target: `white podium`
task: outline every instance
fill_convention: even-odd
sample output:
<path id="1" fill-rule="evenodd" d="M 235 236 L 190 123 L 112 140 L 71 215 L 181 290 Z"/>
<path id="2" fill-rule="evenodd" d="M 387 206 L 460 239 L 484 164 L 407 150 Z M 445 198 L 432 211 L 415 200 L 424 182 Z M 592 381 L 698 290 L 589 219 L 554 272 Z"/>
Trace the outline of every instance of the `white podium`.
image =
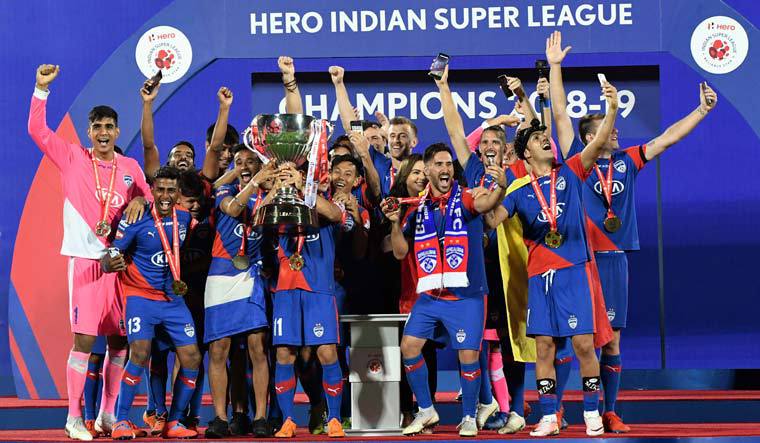
<path id="1" fill-rule="evenodd" d="M 355 435 L 391 435 L 400 433 L 400 423 L 399 384 L 401 377 L 401 359 L 399 342 L 400 330 L 407 318 L 407 314 L 380 314 L 376 315 L 341 315 L 340 321 L 349 325 L 349 362 L 351 390 L 351 409 L 352 428 L 346 432 Z"/>

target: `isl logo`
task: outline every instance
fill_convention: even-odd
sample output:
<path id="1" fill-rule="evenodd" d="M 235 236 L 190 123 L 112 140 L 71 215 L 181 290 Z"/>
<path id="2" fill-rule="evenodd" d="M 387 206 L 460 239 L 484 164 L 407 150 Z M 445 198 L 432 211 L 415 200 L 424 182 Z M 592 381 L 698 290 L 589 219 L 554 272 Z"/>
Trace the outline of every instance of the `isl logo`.
<path id="1" fill-rule="evenodd" d="M 370 374 L 377 375 L 383 372 L 383 365 L 380 359 L 374 358 L 373 358 L 368 361 L 367 365 L 367 369 Z"/>
<path id="2" fill-rule="evenodd" d="M 747 56 L 749 43 L 747 34 L 741 24 L 731 17 L 721 16 L 713 16 L 702 21 L 694 30 L 692 34 L 690 47 L 693 59 L 699 67 L 710 73 L 717 74 L 725 74 L 731 72 L 739 67 Z"/>
<path id="3" fill-rule="evenodd" d="M 183 32 L 176 28 L 169 26 L 157 26 L 146 31 L 138 40 L 135 50 L 135 60 L 140 70 L 145 77 L 152 77 L 157 71 L 162 70 L 162 83 L 171 83 L 183 77 L 187 72 L 192 62 L 192 47 L 188 39 Z"/>

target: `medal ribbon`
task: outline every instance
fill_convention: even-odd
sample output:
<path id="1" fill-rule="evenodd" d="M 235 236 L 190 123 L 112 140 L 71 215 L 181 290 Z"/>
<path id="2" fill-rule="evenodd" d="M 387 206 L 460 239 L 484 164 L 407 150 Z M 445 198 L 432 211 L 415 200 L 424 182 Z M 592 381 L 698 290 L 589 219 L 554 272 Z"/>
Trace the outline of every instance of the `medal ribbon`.
<path id="1" fill-rule="evenodd" d="M 108 215 L 114 188 L 117 165 L 117 157 L 115 152 L 114 157 L 112 163 L 112 168 L 109 182 L 109 186 L 105 198 L 103 197 L 96 159 L 94 153 L 91 153 L 91 158 L 95 180 L 97 197 L 102 209 L 100 222 L 108 222 Z"/>
<path id="2" fill-rule="evenodd" d="M 390 183 L 390 188 L 392 188 L 395 182 L 395 178 L 396 172 L 392 165 L 391 166 L 389 173 Z"/>
<path id="3" fill-rule="evenodd" d="M 297 249 L 296 254 L 297 256 L 301 256 L 302 249 L 304 245 L 305 240 L 305 236 L 303 235 L 298 235 L 297 242 Z"/>
<path id="4" fill-rule="evenodd" d="M 252 224 L 249 223 L 249 218 L 246 206 L 243 210 L 243 233 L 240 246 L 238 252 L 237 256 L 244 256 L 245 254 L 246 244 L 247 238 L 250 234 L 252 229 Z M 252 216 L 255 214 L 262 200 L 262 190 L 258 188 L 256 202 L 252 211 Z M 242 191 L 242 187 L 238 185 L 239 192 Z"/>
<path id="5" fill-rule="evenodd" d="M 172 207 L 172 226 L 173 248 L 169 245 L 167 236 L 165 232 L 162 220 L 158 214 L 154 203 L 151 207 L 151 213 L 153 217 L 155 227 L 158 232 L 163 249 L 174 280 L 176 281 L 180 280 L 180 262 L 179 245 L 180 243 L 176 209 Z"/>
<path id="6" fill-rule="evenodd" d="M 542 210 L 549 223 L 551 231 L 557 231 L 557 226 L 556 209 L 557 205 L 556 192 L 556 169 L 552 168 L 550 175 L 550 193 L 551 207 L 548 206 L 546 200 L 538 183 L 535 175 L 531 171 L 531 183 Z"/>
<path id="7" fill-rule="evenodd" d="M 612 186 L 613 182 L 612 178 L 613 162 L 612 158 L 610 158 L 607 172 L 606 177 L 606 181 L 597 164 L 594 165 L 594 168 L 600 182 L 604 197 L 607 204 L 607 218 L 611 218 L 614 217 L 614 213 L 612 210 Z"/>

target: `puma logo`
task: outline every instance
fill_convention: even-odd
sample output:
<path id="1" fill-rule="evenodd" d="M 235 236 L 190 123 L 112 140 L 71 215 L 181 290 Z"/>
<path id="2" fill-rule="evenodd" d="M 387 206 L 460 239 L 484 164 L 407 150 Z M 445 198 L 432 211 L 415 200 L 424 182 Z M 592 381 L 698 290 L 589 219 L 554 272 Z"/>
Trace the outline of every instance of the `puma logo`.
<path id="1" fill-rule="evenodd" d="M 124 379 L 128 384 L 133 385 L 137 384 L 140 380 L 140 378 L 137 378 L 135 379 L 128 376 L 125 376 Z"/>
<path id="2" fill-rule="evenodd" d="M 462 377 L 463 377 L 468 380 L 473 380 L 479 377 L 480 377 L 481 373 L 480 369 L 477 370 L 469 372 L 462 371 L 461 373 Z"/>
<path id="3" fill-rule="evenodd" d="M 147 234 L 150 237 L 154 237 L 155 235 L 153 231 L 148 231 Z"/>
<path id="4" fill-rule="evenodd" d="M 405 371 L 409 372 L 410 371 L 412 370 L 413 366 L 414 365 L 404 365 Z"/>
<path id="5" fill-rule="evenodd" d="M 286 386 L 282 386 L 276 385 L 275 388 L 276 392 L 279 393 L 285 392 L 287 387 Z"/>
<path id="6" fill-rule="evenodd" d="M 336 395 L 340 393 L 341 389 L 339 388 L 329 388 L 328 386 L 327 390 L 329 394 L 330 392 L 332 395 Z"/>

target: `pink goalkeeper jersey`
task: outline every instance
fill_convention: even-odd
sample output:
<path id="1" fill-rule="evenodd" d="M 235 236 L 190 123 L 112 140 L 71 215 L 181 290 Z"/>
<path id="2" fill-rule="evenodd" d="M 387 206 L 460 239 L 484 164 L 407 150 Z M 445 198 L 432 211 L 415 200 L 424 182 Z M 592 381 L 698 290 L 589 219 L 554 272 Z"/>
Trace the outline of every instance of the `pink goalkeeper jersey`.
<path id="1" fill-rule="evenodd" d="M 111 226 L 111 233 L 107 239 L 96 236 L 94 228 L 102 215 L 101 200 L 107 195 L 111 174 L 112 162 L 96 160 L 103 198 L 98 198 L 91 155 L 91 151 L 77 144 L 68 142 L 52 131 L 46 124 L 46 100 L 48 93 L 35 89 L 31 102 L 28 124 L 29 134 L 45 155 L 55 164 L 61 175 L 64 196 L 63 215 L 64 232 L 61 250 L 61 255 L 91 259 L 98 259 L 103 256 L 106 247 L 113 238 L 124 210 L 131 199 L 137 196 L 144 196 L 148 199 L 151 194 L 140 166 L 134 159 L 116 154 L 117 167 L 112 197 L 107 220 Z"/>

